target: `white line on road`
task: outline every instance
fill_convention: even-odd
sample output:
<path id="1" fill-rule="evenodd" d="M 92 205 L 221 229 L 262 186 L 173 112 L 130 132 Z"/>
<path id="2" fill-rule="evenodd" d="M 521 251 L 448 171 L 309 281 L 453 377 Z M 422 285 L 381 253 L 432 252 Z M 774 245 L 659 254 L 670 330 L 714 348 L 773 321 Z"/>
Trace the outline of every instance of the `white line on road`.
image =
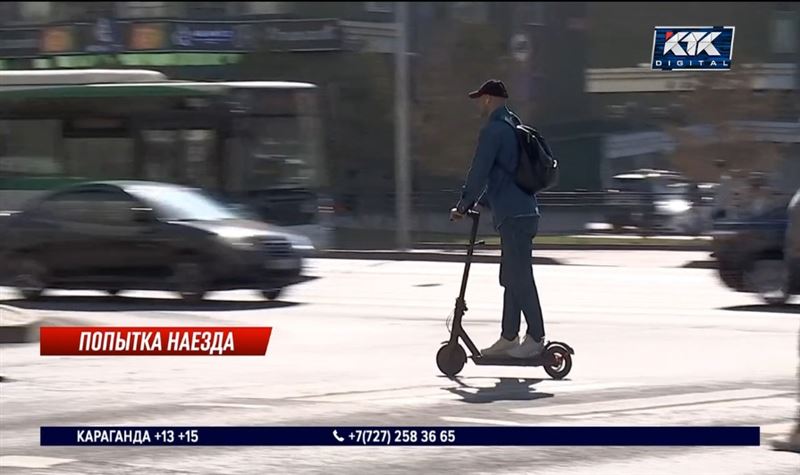
<path id="1" fill-rule="evenodd" d="M 49 468 L 56 465 L 67 463 L 76 461 L 73 459 L 68 459 L 48 457 L 10 455 L 8 456 L 0 456 L 0 467 L 13 468 L 25 468 L 36 469 Z"/>
<path id="2" fill-rule="evenodd" d="M 209 402 L 207 403 L 199 402 L 197 403 L 181 403 L 180 406 L 197 407 L 222 407 L 233 408 L 256 409 L 267 409 L 273 406 L 254 404 L 226 403 L 219 403 Z"/>
<path id="3" fill-rule="evenodd" d="M 788 436 L 794 429 L 796 422 L 782 422 L 784 423 L 779 423 L 760 426 L 760 431 L 762 436 Z"/>
<path id="4" fill-rule="evenodd" d="M 725 390 L 721 391 L 689 393 L 665 396 L 631 398 L 618 400 L 586 403 L 566 404 L 560 405 L 556 404 L 530 408 L 514 409 L 513 412 L 532 415 L 564 416 L 619 411 L 621 412 L 666 406 L 681 406 L 750 399 L 760 399 L 789 395 L 786 391 L 780 391 L 757 389 L 742 389 L 740 390 Z"/>
<path id="5" fill-rule="evenodd" d="M 460 417 L 442 416 L 441 419 L 446 421 L 459 423 L 474 424 L 496 425 L 505 426 L 518 426 L 522 424 L 512 421 L 507 421 L 491 419 L 476 418 L 464 417 Z"/>

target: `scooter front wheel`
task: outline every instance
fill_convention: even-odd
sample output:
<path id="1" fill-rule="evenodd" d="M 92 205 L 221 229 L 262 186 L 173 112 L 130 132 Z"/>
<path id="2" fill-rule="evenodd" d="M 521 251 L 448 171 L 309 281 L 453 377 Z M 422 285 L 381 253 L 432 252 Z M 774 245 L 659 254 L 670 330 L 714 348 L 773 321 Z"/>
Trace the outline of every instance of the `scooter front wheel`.
<path id="1" fill-rule="evenodd" d="M 467 356 L 465 351 L 461 345 L 457 343 L 447 343 L 441 347 L 437 353 L 436 358 L 437 365 L 440 371 L 445 375 L 449 377 L 452 377 L 458 374 L 463 368 L 467 360 Z"/>
<path id="2" fill-rule="evenodd" d="M 551 378 L 558 380 L 565 378 L 571 370 L 572 366 L 572 357 L 570 351 L 559 344 L 555 344 L 548 347 L 545 352 L 546 363 L 543 365 L 546 372 Z"/>

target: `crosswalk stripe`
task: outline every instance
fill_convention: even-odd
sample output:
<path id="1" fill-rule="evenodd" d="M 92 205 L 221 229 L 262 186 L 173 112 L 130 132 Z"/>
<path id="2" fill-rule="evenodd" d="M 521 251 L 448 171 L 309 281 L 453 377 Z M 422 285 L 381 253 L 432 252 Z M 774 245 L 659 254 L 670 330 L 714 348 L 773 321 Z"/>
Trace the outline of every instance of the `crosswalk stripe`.
<path id="1" fill-rule="evenodd" d="M 784 391 L 757 389 L 741 389 L 707 392 L 699 392 L 653 397 L 643 397 L 585 403 L 567 404 L 558 404 L 528 408 L 512 409 L 513 412 L 530 415 L 569 416 L 616 411 L 628 411 L 658 407 L 691 405 L 718 402 L 725 402 L 734 400 L 757 399 L 792 395 Z"/>
<path id="2" fill-rule="evenodd" d="M 522 424 L 512 421 L 507 421 L 490 419 L 463 417 L 442 416 L 440 419 L 450 422 L 469 424 L 491 425 L 510 426 L 518 426 Z"/>
<path id="3" fill-rule="evenodd" d="M 210 402 L 206 403 L 183 403 L 179 405 L 189 407 L 219 407 L 232 408 L 255 409 L 262 409 L 271 408 L 271 406 L 256 404 L 227 403 L 217 402 Z"/>
<path id="4" fill-rule="evenodd" d="M 796 422 L 784 422 L 780 423 L 777 423 L 765 425 L 760 426 L 761 436 L 785 436 L 791 433 L 795 429 Z"/>
<path id="5" fill-rule="evenodd" d="M 0 456 L 0 467 L 11 468 L 19 468 L 40 469 L 53 467 L 53 466 L 66 463 L 74 462 L 74 459 L 70 459 L 47 457 L 31 456 L 9 455 Z"/>

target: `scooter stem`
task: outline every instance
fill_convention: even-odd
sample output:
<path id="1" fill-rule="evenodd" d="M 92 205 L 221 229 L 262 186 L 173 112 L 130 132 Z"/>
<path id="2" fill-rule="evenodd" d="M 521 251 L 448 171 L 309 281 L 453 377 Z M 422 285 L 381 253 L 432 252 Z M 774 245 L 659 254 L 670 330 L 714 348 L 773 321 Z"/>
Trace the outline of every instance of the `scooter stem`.
<path id="1" fill-rule="evenodd" d="M 466 215 L 473 219 L 471 230 L 470 239 L 467 251 L 464 271 L 463 273 L 459 299 L 463 301 L 465 296 L 466 288 L 471 264 L 474 251 L 476 238 L 479 225 L 480 215 L 479 211 L 469 210 Z"/>

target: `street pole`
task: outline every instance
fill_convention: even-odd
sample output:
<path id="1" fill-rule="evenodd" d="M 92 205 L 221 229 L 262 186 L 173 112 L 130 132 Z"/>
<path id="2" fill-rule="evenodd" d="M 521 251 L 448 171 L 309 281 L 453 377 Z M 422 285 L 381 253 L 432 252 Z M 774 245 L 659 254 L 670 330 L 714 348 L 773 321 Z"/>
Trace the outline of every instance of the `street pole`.
<path id="1" fill-rule="evenodd" d="M 408 249 L 410 245 L 410 230 L 411 186 L 409 145 L 409 85 L 407 23 L 408 15 L 408 2 L 395 2 L 395 23 L 397 27 L 395 48 L 395 187 L 396 231 L 397 247 L 401 249 Z"/>

